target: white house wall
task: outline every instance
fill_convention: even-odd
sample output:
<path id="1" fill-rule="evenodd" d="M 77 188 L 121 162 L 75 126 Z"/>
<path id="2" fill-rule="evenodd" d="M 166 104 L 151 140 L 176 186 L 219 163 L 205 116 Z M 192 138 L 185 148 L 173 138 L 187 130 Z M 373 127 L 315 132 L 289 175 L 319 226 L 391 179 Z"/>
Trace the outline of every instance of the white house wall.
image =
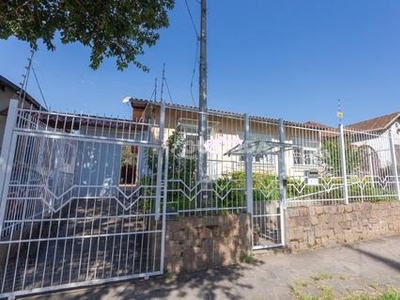
<path id="1" fill-rule="evenodd" d="M 209 178 L 213 180 L 235 171 L 244 171 L 244 162 L 239 155 L 224 155 L 230 150 L 243 142 L 239 134 L 217 133 L 212 135 L 206 143 L 205 147 L 208 155 L 207 159 L 208 163 L 207 173 Z M 293 160 L 293 150 L 285 151 L 286 175 L 298 179 L 304 178 L 305 171 L 312 169 L 320 169 L 322 166 L 314 165 L 301 165 L 295 166 Z M 272 154 L 272 163 L 258 163 L 253 156 L 253 164 L 252 169 L 254 173 L 274 174 L 278 174 L 278 158 L 277 154 Z M 171 136 L 175 129 L 167 128 L 164 134 L 164 143 L 167 143 L 168 138 Z M 287 143 L 293 143 L 290 139 Z M 158 136 L 158 129 L 155 130 Z"/>
<path id="2" fill-rule="evenodd" d="M 379 160 L 379 167 L 384 168 L 388 167 L 392 165 L 392 161 L 390 149 L 390 142 L 389 135 L 390 129 L 392 132 L 394 145 L 400 145 L 400 130 L 398 133 L 397 131 L 400 127 L 399 122 L 395 122 L 391 127 L 375 138 L 366 140 L 364 141 L 356 142 L 353 144 L 359 147 L 364 146 L 368 146 L 372 148 L 376 153 Z"/>

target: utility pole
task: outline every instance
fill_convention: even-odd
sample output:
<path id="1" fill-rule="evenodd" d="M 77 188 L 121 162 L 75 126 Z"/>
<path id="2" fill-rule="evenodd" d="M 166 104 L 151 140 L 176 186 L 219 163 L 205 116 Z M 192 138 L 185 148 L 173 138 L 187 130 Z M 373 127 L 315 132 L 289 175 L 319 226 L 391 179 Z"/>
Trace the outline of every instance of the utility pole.
<path id="1" fill-rule="evenodd" d="M 201 187 L 205 186 L 205 181 L 207 178 L 207 154 L 204 147 L 207 137 L 207 70 L 206 47 L 206 0 L 201 0 L 201 19 L 200 42 L 200 51 L 199 74 L 199 107 L 198 130 L 198 140 L 197 163 L 196 170 L 197 168 L 196 178 Z"/>

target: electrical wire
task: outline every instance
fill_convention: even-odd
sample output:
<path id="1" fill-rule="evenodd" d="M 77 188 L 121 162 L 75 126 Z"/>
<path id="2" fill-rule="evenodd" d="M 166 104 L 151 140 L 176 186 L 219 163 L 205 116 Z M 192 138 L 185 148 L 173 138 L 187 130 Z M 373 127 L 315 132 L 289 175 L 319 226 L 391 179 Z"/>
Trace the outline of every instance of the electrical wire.
<path id="1" fill-rule="evenodd" d="M 36 82 L 42 98 L 44 104 L 46 109 L 48 110 L 48 105 L 46 101 L 40 84 L 35 70 L 33 66 L 31 68 L 33 72 L 35 79 Z"/>
<path id="2" fill-rule="evenodd" d="M 196 47 L 194 65 L 191 78 L 190 89 L 191 99 L 192 101 L 194 106 L 196 106 L 196 101 L 194 100 L 193 89 L 193 85 L 196 72 L 199 61 L 198 57 L 199 53 L 199 47 L 200 37 L 195 23 L 187 0 L 185 0 L 185 3 L 191 20 L 196 36 L 197 44 L 196 42 Z M 200 3 L 200 1 L 196 0 L 195 0 L 199 5 Z"/>
<path id="3" fill-rule="evenodd" d="M 199 48 L 199 40 L 197 40 L 196 47 L 196 51 L 194 63 L 194 67 L 193 68 L 191 80 L 190 87 L 191 98 L 194 105 L 195 107 L 196 105 L 196 103 L 194 99 L 193 92 L 193 85 L 195 74 L 197 69 L 197 65 L 199 64 L 198 56 Z"/>
<path id="4" fill-rule="evenodd" d="M 187 0 L 185 0 L 185 3 L 190 17 L 194 30 L 196 34 L 196 36 L 199 40 L 199 34 L 195 23 L 193 17 L 189 6 Z"/>
<path id="5" fill-rule="evenodd" d="M 169 94 L 170 101 L 173 105 L 174 104 L 172 98 L 170 90 L 166 79 L 165 77 L 165 85 L 167 89 L 168 94 Z"/>
<path id="6" fill-rule="evenodd" d="M 33 57 L 35 52 L 34 53 L 33 49 L 30 50 L 31 54 L 30 57 L 28 59 L 28 64 L 25 68 L 27 73 L 22 75 L 23 79 L 22 83 L 20 85 L 20 90 L 19 99 L 20 99 L 22 103 L 22 107 L 24 106 L 24 102 L 25 102 L 27 88 L 32 64 Z"/>

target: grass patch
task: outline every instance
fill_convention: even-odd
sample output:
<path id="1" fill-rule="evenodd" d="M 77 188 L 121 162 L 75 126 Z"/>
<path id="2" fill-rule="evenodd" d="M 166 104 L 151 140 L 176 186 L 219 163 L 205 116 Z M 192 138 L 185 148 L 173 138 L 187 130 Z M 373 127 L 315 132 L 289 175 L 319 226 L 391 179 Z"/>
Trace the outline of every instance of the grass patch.
<path id="1" fill-rule="evenodd" d="M 319 281 L 332 279 L 332 275 L 328 273 L 320 273 L 312 275 L 309 277 L 315 281 Z"/>
<path id="2" fill-rule="evenodd" d="M 253 255 L 249 254 L 245 255 L 241 258 L 241 261 L 244 263 L 246 263 L 250 264 L 255 262 L 256 260 L 256 259 Z"/>
<path id="3" fill-rule="evenodd" d="M 317 295 L 313 295 L 308 293 L 303 290 L 304 287 L 307 287 L 307 283 L 301 280 L 299 280 L 289 285 L 290 291 L 294 298 L 298 300 L 361 300 L 400 300 L 400 291 L 393 288 L 388 288 L 383 292 L 372 295 L 367 293 L 350 293 L 347 295 L 343 295 L 339 297 L 335 297 L 333 288 L 329 286 L 319 286 L 318 289 L 320 293 Z"/>

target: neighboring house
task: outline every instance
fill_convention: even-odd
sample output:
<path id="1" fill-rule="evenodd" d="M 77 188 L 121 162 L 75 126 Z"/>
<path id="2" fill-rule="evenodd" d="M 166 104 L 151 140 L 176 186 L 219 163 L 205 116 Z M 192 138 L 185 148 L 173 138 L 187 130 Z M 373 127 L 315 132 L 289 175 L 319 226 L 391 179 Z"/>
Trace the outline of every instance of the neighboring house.
<path id="1" fill-rule="evenodd" d="M 358 123 L 352 124 L 346 127 L 347 130 L 351 131 L 355 134 L 358 132 L 364 132 L 360 136 L 359 141 L 354 142 L 354 145 L 361 147 L 362 146 L 366 148 L 370 155 L 369 163 L 373 171 L 373 175 L 385 175 L 385 173 L 389 173 L 389 170 L 393 163 L 392 160 L 392 154 L 390 150 L 391 145 L 390 138 L 390 131 L 393 141 L 397 165 L 398 169 L 400 165 L 400 111 L 393 113 L 366 120 Z"/>
<path id="2" fill-rule="evenodd" d="M 140 133 L 130 129 L 130 121 L 86 115 L 77 115 L 49 112 L 40 105 L 33 97 L 26 93 L 20 98 L 20 88 L 2 76 L 0 76 L 0 154 L 4 133 L 10 100 L 15 99 L 19 101 L 19 107 L 30 108 L 29 118 L 23 123 L 25 127 L 37 129 L 41 132 L 33 136 L 19 132 L 17 141 L 13 167 L 10 181 L 11 189 L 22 184 L 41 184 L 47 187 L 48 191 L 49 202 L 62 202 L 63 198 L 74 197 L 90 197 L 96 195 L 104 196 L 117 193 L 114 187 L 118 187 L 121 181 L 132 184 L 134 175 L 126 171 L 121 172 L 121 165 L 133 164 L 132 155 L 126 155 L 121 163 L 122 148 L 131 148 L 115 142 L 116 137 L 123 136 L 127 139 L 140 139 Z M 95 138 L 101 136 L 101 141 Z"/>
<path id="3" fill-rule="evenodd" d="M 233 148 L 243 143 L 245 136 L 245 128 L 244 115 L 235 113 L 209 109 L 207 116 L 207 140 L 205 144 L 205 149 L 207 153 L 207 175 L 209 179 L 215 179 L 231 172 L 244 170 L 244 155 L 228 155 Z M 331 131 L 337 136 L 336 129 L 321 126 L 315 123 L 306 124 L 284 121 L 286 150 L 285 151 L 286 171 L 288 176 L 303 178 L 305 173 L 311 170 L 323 168 L 319 160 L 321 156 L 321 143 L 325 135 L 320 131 Z M 252 167 L 254 172 L 259 173 L 278 174 L 278 158 L 277 154 L 279 149 L 279 120 L 268 118 L 250 116 L 250 139 L 253 144 L 253 162 Z M 196 158 L 196 154 L 198 135 L 198 117 L 199 113 L 197 107 L 166 103 L 164 142 L 177 130 L 184 142 L 183 156 Z M 157 138 L 159 133 L 160 103 L 139 99 L 131 99 L 131 105 L 133 109 L 133 120 L 151 121 L 156 125 L 150 129 L 152 138 Z M 143 175 L 144 168 L 143 159 L 139 159 L 140 169 Z"/>
<path id="4" fill-rule="evenodd" d="M 4 77 L 0 75 L 0 152 L 1 150 L 5 127 L 8 111 L 9 103 L 11 99 L 19 99 L 20 103 L 20 107 L 24 102 L 24 107 L 32 107 L 37 110 L 45 110 L 34 98 L 24 91 L 22 91 L 23 95 L 21 93 L 21 88 L 16 85 Z"/>

